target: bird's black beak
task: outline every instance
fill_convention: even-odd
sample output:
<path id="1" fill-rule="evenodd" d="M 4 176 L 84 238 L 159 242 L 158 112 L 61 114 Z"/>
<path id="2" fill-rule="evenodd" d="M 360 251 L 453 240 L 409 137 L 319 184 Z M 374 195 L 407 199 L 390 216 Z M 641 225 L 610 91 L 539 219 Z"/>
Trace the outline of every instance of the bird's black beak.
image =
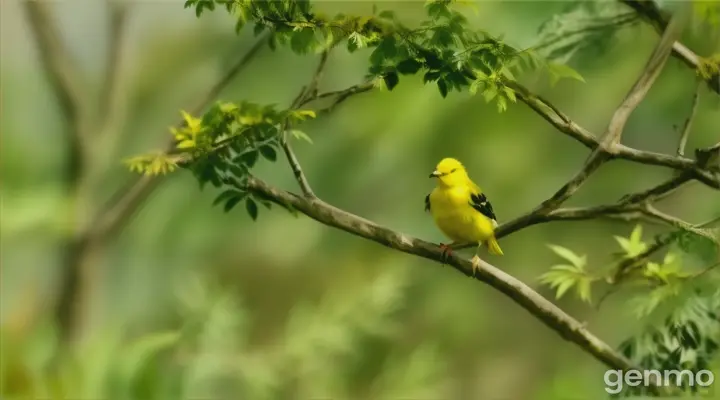
<path id="1" fill-rule="evenodd" d="M 441 175 L 438 171 L 433 171 L 429 176 L 429 178 L 433 178 L 438 177 Z"/>

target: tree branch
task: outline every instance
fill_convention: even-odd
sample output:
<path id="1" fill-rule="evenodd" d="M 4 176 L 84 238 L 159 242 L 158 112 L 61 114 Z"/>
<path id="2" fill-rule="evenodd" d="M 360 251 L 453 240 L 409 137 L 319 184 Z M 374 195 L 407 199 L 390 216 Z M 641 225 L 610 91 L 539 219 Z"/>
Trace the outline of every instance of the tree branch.
<path id="1" fill-rule="evenodd" d="M 87 85 L 81 78 L 80 71 L 61 38 L 61 34 L 56 22 L 53 18 L 49 3 L 40 1 L 22 1 L 29 25 L 38 47 L 42 67 L 49 80 L 50 86 L 61 107 L 61 111 L 69 126 L 67 130 L 68 136 L 67 142 L 70 164 L 68 168 L 68 180 L 71 186 L 77 182 L 87 156 L 87 132 L 85 128 L 85 105 L 83 101 L 83 95 Z"/>
<path id="2" fill-rule="evenodd" d="M 666 28 L 669 23 L 669 14 L 660 8 L 653 0 L 618 0 L 631 8 L 640 15 L 644 17 L 645 21 L 654 27 L 657 32 L 662 33 Z M 682 61 L 691 68 L 697 70 L 700 63 L 700 57 L 681 43 L 675 42 L 672 48 L 672 55 Z M 707 80 L 708 87 L 716 93 L 720 94 L 720 74 L 716 74 Z"/>
<path id="3" fill-rule="evenodd" d="M 548 101 L 541 98 L 517 82 L 506 82 L 507 86 L 514 90 L 518 99 L 526 104 L 541 117 L 547 121 L 559 131 L 576 140 L 591 150 L 596 150 L 600 143 L 595 135 L 575 122 Z M 682 171 L 692 171 L 701 182 L 713 188 L 720 188 L 720 176 L 699 165 L 695 160 L 679 156 L 672 156 L 660 153 L 636 149 L 618 143 L 614 149 L 613 158 L 649 165 L 662 166 Z"/>
<path id="4" fill-rule="evenodd" d="M 552 196 L 533 211 L 534 214 L 543 215 L 554 210 L 568 200 L 599 167 L 615 155 L 615 147 L 619 144 L 625 125 L 631 114 L 644 98 L 661 71 L 670 54 L 672 44 L 681 32 L 681 18 L 674 17 L 652 54 L 642 73 L 614 113 L 612 117 L 602 141 L 597 143 L 581 170 Z M 585 140 L 587 134 L 577 129 L 572 129 L 567 117 L 560 117 L 560 113 L 554 107 L 549 107 L 563 122 L 564 130 L 576 138 Z"/>
<path id="5" fill-rule="evenodd" d="M 612 117 L 603 140 L 602 146 L 609 151 L 611 147 L 619 143 L 627 121 L 632 113 L 643 100 L 661 72 L 667 61 L 671 53 L 673 44 L 682 32 L 685 21 L 685 15 L 679 13 L 683 11 L 679 11 L 672 18 L 662 35 L 661 39 L 649 59 L 641 75 Z"/>
<path id="6" fill-rule="evenodd" d="M 282 206 L 292 208 L 325 225 L 336 228 L 396 250 L 437 262 L 446 263 L 467 276 L 473 276 L 471 264 L 468 260 L 459 258 L 455 255 L 445 258 L 441 249 L 435 245 L 380 226 L 370 221 L 334 207 L 317 198 L 310 199 L 273 187 L 254 177 L 250 177 L 247 182 L 247 187 L 242 187 Z M 525 284 L 484 261 L 481 270 L 474 277 L 506 295 L 565 339 L 574 343 L 603 363 L 614 369 L 626 370 L 638 368 L 611 347 L 590 333 L 583 324 L 574 319 Z"/>
<path id="7" fill-rule="evenodd" d="M 681 219 L 662 212 L 651 205 L 648 204 L 641 208 L 641 212 L 649 217 L 663 222 L 671 226 L 708 238 L 717 243 L 719 241 L 712 234 L 703 229 L 696 228 L 696 225 L 691 224 Z"/>
<path id="8" fill-rule="evenodd" d="M 699 83 L 693 95 L 691 108 L 690 113 L 684 124 L 679 141 L 677 151 L 677 156 L 684 156 L 687 143 L 691 129 L 693 120 L 694 120 L 697 110 L 699 102 L 699 96 L 701 87 Z"/>
<path id="9" fill-rule="evenodd" d="M 124 40 L 126 36 L 125 33 L 129 12 L 129 6 L 126 2 L 121 3 L 117 0 L 108 0 L 110 31 L 106 56 L 106 60 L 104 78 L 100 103 L 100 115 L 104 122 L 101 123 L 101 133 L 105 134 L 106 126 L 114 120 L 114 114 L 117 110 L 120 99 L 120 89 L 122 78 L 122 68 Z"/>

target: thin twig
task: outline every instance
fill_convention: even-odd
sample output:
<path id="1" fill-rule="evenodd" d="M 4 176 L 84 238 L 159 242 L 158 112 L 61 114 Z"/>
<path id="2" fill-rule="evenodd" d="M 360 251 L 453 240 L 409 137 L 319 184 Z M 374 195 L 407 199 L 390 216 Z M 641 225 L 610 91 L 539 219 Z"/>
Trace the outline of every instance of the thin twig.
<path id="1" fill-rule="evenodd" d="M 316 197 L 303 170 L 297 157 L 293 151 L 287 136 L 287 131 L 289 128 L 289 120 L 286 120 L 282 128 L 281 146 L 285 154 L 294 176 L 303 194 L 310 199 Z M 326 66 L 329 54 L 329 49 L 322 52 L 318 65 L 307 88 L 302 88 L 295 100 L 291 104 L 290 109 L 292 110 L 306 103 L 311 99 L 317 96 L 317 90 L 319 82 Z"/>
<path id="2" fill-rule="evenodd" d="M 681 219 L 662 212 L 651 205 L 648 204 L 641 208 L 641 212 L 649 217 L 680 229 L 682 229 L 700 236 L 702 236 L 717 242 L 717 239 L 710 233 L 703 229 L 696 228 L 695 225 L 689 223 Z"/>
<path id="3" fill-rule="evenodd" d="M 696 115 L 699 102 L 699 97 L 701 85 L 699 83 L 694 93 L 691 108 L 690 113 L 684 124 L 681 134 L 676 154 L 679 156 L 685 156 L 685 150 L 689 136 L 692 127 L 692 123 Z"/>
<path id="4" fill-rule="evenodd" d="M 99 112 L 103 119 L 111 124 L 114 119 L 112 114 L 117 110 L 120 99 L 119 94 L 123 76 L 122 71 L 124 40 L 126 37 L 126 29 L 129 13 L 129 4 L 125 2 L 120 2 L 116 0 L 108 0 L 110 32 L 105 62 L 106 63 L 100 103 Z M 102 123 L 101 126 L 107 125 L 109 123 Z"/>

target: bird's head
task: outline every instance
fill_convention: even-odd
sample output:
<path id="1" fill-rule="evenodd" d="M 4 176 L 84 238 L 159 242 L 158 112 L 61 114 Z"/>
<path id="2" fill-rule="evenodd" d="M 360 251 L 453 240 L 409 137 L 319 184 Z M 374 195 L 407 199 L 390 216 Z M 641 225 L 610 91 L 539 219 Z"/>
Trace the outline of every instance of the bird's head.
<path id="1" fill-rule="evenodd" d="M 430 178 L 437 178 L 439 186 L 451 187 L 466 184 L 468 178 L 467 173 L 463 165 L 457 160 L 453 158 L 445 158 L 439 162 L 434 171 L 430 174 Z"/>

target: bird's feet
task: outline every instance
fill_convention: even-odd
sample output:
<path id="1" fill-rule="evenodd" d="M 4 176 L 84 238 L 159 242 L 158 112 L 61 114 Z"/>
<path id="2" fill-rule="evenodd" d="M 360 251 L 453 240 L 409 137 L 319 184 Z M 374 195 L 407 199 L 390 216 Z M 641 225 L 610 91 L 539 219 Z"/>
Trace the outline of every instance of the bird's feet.
<path id="1" fill-rule="evenodd" d="M 475 277 L 477 271 L 481 270 L 481 259 L 476 255 L 471 259 L 472 267 L 472 277 Z"/>
<path id="2" fill-rule="evenodd" d="M 446 264 L 449 258 L 452 254 L 453 250 L 451 246 L 453 244 L 446 244 L 440 243 L 439 246 L 442 251 L 442 260 L 443 264 Z"/>

